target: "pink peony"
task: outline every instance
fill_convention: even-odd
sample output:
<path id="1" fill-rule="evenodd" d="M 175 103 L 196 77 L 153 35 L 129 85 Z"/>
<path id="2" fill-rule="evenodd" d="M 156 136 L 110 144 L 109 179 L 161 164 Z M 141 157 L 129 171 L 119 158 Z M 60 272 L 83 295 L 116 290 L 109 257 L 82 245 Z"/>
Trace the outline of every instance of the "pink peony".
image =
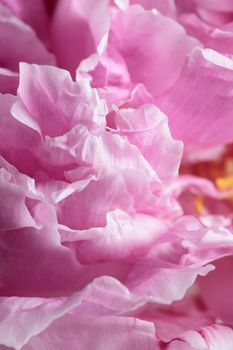
<path id="1" fill-rule="evenodd" d="M 233 138 L 231 108 L 233 74 L 232 39 L 232 23 L 233 5 L 228 1 L 168 0 L 69 0 L 45 1 L 0 0 L 0 295 L 0 350 L 23 350 L 107 350 L 144 349 L 173 350 L 231 350 L 233 346 L 233 313 L 231 309 L 233 254 L 232 200 L 233 196 Z"/>

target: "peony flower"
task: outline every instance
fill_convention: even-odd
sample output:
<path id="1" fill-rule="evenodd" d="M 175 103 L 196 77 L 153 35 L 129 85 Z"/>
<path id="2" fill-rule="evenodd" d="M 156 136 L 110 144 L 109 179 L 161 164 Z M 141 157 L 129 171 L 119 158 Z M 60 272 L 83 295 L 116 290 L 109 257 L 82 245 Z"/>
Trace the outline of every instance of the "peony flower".
<path id="1" fill-rule="evenodd" d="M 1 0 L 0 7 L 0 192 L 0 349 L 20 350 L 65 349 L 75 350 L 136 349 L 231 350 L 233 342 L 233 314 L 231 310 L 232 284 L 230 280 L 230 270 L 233 264 L 232 205 L 233 192 L 232 167 L 231 88 L 232 78 L 231 26 L 232 4 L 228 1 L 215 1 L 153 0 L 79 0 L 37 1 Z"/>

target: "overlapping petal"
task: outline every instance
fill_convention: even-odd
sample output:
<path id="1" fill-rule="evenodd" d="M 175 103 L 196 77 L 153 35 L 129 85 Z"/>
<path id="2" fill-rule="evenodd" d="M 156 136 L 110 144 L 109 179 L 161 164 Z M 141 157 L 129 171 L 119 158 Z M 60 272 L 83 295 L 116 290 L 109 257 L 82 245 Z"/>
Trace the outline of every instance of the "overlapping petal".
<path id="1" fill-rule="evenodd" d="M 216 1 L 135 0 L 79 0 L 37 1 L 34 7 L 29 0 L 0 0 L 0 151 L 0 350 L 81 349 L 171 349 L 230 350 L 233 341 L 231 301 L 232 285 L 229 278 L 233 255 L 232 216 L 232 119 L 231 113 L 232 57 L 232 4 L 227 0 L 220 3 Z"/>

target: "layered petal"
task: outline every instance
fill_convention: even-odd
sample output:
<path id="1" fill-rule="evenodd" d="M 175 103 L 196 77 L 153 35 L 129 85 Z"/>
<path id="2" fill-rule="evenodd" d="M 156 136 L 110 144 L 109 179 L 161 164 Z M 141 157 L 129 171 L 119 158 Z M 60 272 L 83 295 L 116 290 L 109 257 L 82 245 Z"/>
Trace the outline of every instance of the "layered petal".
<path id="1" fill-rule="evenodd" d="M 120 131 L 122 135 L 126 136 L 131 143 L 136 145 L 141 151 L 143 155 L 156 171 L 160 178 L 168 178 L 177 175 L 182 153 L 182 143 L 173 139 L 168 126 L 166 116 L 158 109 L 152 105 L 145 105 L 136 110 L 130 109 L 120 109 L 117 114 L 115 120 L 116 128 Z"/>
<path id="2" fill-rule="evenodd" d="M 109 42 L 108 46 L 116 48 L 119 53 L 122 57 L 127 67 L 132 83 L 143 83 L 149 92 L 155 96 L 167 90 L 172 85 L 179 75 L 186 55 L 197 42 L 187 37 L 182 27 L 172 20 L 157 13 L 152 11 L 145 11 L 141 6 L 130 6 L 125 12 L 119 12 L 114 16 L 112 21 Z M 172 58 L 170 52 L 175 52 L 175 59 L 173 54 Z M 132 24 L 137 22 L 137 26 Z"/>
<path id="3" fill-rule="evenodd" d="M 198 332 L 191 331 L 187 332 L 180 336 L 180 340 L 175 340 L 171 342 L 168 347 L 169 350 L 176 350 L 180 349 L 189 350 L 196 350 L 194 349 L 203 350 L 218 350 L 216 349 L 230 350 L 232 345 L 233 337 L 233 332 L 231 328 L 225 326 L 217 325 L 213 325 L 202 329 Z"/>
<path id="4" fill-rule="evenodd" d="M 218 259 L 232 254 L 232 235 L 229 230 L 215 227 L 205 228 L 196 221 L 189 218 L 188 220 L 184 219 L 169 231 L 158 240 L 145 255 L 138 260 L 128 276 L 127 285 L 133 292 L 139 295 L 150 295 L 157 298 L 158 302 L 169 303 L 182 298 L 189 287 L 192 286 L 198 275 L 205 276 L 209 271 L 213 270 L 213 266 L 207 264 Z"/>
<path id="5" fill-rule="evenodd" d="M 95 90 L 90 88 L 88 81 L 84 80 L 78 83 L 73 82 L 69 73 L 61 69 L 43 66 L 29 65 L 22 63 L 20 66 L 20 81 L 18 93 L 23 104 L 19 111 L 15 111 L 14 116 L 20 120 L 20 116 L 17 112 L 23 112 L 24 107 L 31 116 L 32 121 L 44 136 L 48 135 L 53 137 L 61 135 L 67 132 L 76 124 L 82 124 L 90 128 L 96 128 L 104 124 L 103 115 L 104 111 L 104 105 L 100 100 Z M 35 103 L 37 99 L 41 103 Z"/>
<path id="6" fill-rule="evenodd" d="M 64 293 L 64 289 L 74 288 L 75 283 L 74 278 L 78 271 L 78 265 L 71 252 L 69 251 L 60 244 L 60 237 L 57 229 L 56 214 L 53 206 L 46 201 L 42 193 L 38 192 L 32 179 L 20 173 L 8 163 L 0 157 L 1 173 L 0 189 L 1 195 L 1 208 L 0 223 L 1 227 L 0 234 L 0 293 L 6 295 L 28 295 L 35 294 L 39 295 L 48 294 L 52 291 L 56 293 Z M 53 264 L 57 261 L 56 265 Z"/>
<path id="7" fill-rule="evenodd" d="M 61 238 L 63 242 L 78 242 L 78 255 L 82 262 L 89 263 L 99 261 L 103 261 L 127 259 L 132 262 L 134 258 L 145 253 L 150 247 L 160 236 L 166 229 L 162 222 L 148 215 L 138 213 L 132 216 L 118 209 L 107 214 L 107 222 L 106 226 L 101 228 L 93 227 L 88 230 L 69 230 L 64 228 L 61 231 Z"/>
<path id="8" fill-rule="evenodd" d="M 81 350 L 88 348 L 93 349 L 104 349 L 106 345 L 110 349 L 117 349 L 130 345 L 138 346 L 138 350 L 142 346 L 147 346 L 148 349 L 153 349 L 157 342 L 153 323 L 136 319 L 132 317 L 128 317 L 120 316 L 114 317 L 118 311 L 125 310 L 131 307 L 136 307 L 141 302 L 131 295 L 120 283 L 113 279 L 103 277 L 95 281 L 82 291 L 67 298 L 54 298 L 50 299 L 34 298 L 0 298 L 1 310 L 2 310 L 0 324 L 0 344 L 19 349 L 39 349 L 45 346 L 52 349 L 58 346 L 65 346 L 69 345 L 71 349 L 75 349 L 78 341 Z M 95 342 L 93 339 L 93 331 L 95 335 Z M 20 322 L 23 317 L 24 323 Z M 58 331 L 60 336 L 57 337 Z"/>
<path id="9" fill-rule="evenodd" d="M 178 77 L 184 63 L 186 55 L 194 46 L 199 45 L 198 41 L 190 37 L 188 37 L 182 27 L 178 23 L 167 17 L 163 16 L 155 9 L 145 9 L 138 5 L 124 6 L 124 11 L 115 9 L 111 11 L 111 25 L 106 49 L 102 55 L 92 55 L 87 59 L 82 61 L 77 71 L 77 78 L 80 75 L 87 75 L 92 82 L 93 86 L 101 88 L 100 93 L 107 98 L 109 105 L 113 103 L 120 105 L 131 99 L 132 90 L 139 84 L 143 85 L 145 92 L 143 98 L 146 102 L 151 102 L 151 95 L 156 96 L 170 88 Z M 172 57 L 170 52 L 174 52 Z M 133 25 L 137 22 L 137 26 Z"/>

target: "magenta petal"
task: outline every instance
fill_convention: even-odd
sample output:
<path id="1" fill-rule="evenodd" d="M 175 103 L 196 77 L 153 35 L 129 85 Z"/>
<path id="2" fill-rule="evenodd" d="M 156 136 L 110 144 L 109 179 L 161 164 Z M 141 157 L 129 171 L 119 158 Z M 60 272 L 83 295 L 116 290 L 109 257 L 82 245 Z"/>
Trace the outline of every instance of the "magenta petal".
<path id="1" fill-rule="evenodd" d="M 16 95 L 19 79 L 18 73 L 10 71 L 10 70 L 2 68 L 0 68 L 0 92 L 3 93 L 10 93 Z"/>
<path id="2" fill-rule="evenodd" d="M 73 76 L 74 75 L 77 67 L 82 60 L 102 49 L 101 45 L 103 45 L 107 37 L 109 27 L 108 2 L 107 0 L 101 0 L 97 2 L 94 0 L 82 0 L 78 2 L 71 0 L 59 0 L 56 8 L 52 24 L 52 47 L 58 60 L 58 65 L 69 70 Z"/>
<path id="3" fill-rule="evenodd" d="M 233 264 L 233 260 L 231 256 L 220 259 L 214 263 L 216 269 L 211 274 L 204 279 L 200 279 L 199 283 L 201 290 L 201 294 L 205 303 L 215 316 L 223 320 L 228 324 L 233 324 L 233 314 L 232 309 L 229 301 L 233 292 L 233 285 L 232 281 L 229 277 L 229 272 L 231 271 Z"/>
<path id="4" fill-rule="evenodd" d="M 18 71 L 19 62 L 23 61 L 25 62 L 43 64 L 54 64 L 55 62 L 53 55 L 49 53 L 37 37 L 33 30 L 27 25 L 11 14 L 9 10 L 0 4 L 0 38 L 1 42 L 0 51 L 0 56 L 1 66 L 9 69 L 14 71 Z M 17 36 L 17 40 L 15 39 Z"/>

